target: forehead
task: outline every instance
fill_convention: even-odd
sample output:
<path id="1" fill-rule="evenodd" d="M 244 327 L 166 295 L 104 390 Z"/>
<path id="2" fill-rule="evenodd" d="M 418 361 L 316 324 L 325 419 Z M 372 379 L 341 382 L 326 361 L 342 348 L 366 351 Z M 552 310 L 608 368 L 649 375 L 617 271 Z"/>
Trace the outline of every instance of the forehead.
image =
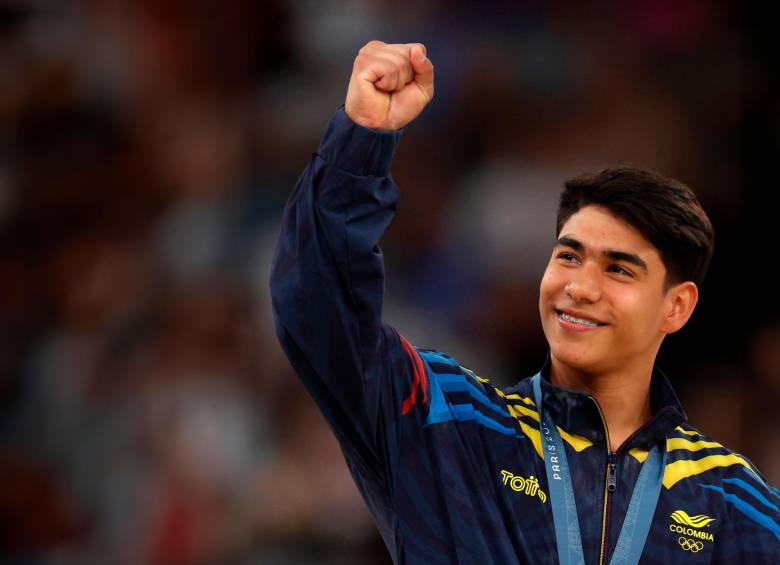
<path id="1" fill-rule="evenodd" d="M 576 240 L 584 246 L 587 252 L 592 252 L 600 254 L 606 251 L 619 251 L 638 255 L 647 265 L 650 272 L 663 266 L 659 252 L 637 229 L 623 219 L 616 216 L 605 207 L 594 205 L 589 205 L 584 207 L 570 217 L 562 227 L 559 238 L 568 237 Z"/>

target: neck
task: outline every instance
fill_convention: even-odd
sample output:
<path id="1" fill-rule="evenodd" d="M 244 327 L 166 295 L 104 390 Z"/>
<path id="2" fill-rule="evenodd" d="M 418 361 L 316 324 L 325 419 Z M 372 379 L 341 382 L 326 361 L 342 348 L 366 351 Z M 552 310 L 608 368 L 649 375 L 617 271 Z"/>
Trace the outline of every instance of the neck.
<path id="1" fill-rule="evenodd" d="M 550 379 L 553 384 L 586 392 L 595 397 L 602 411 L 608 431 L 611 451 L 615 452 L 626 439 L 651 418 L 650 395 L 650 383 L 652 375 L 652 366 L 633 370 L 622 370 L 618 373 L 608 373 L 592 374 L 567 366 L 552 357 Z"/>

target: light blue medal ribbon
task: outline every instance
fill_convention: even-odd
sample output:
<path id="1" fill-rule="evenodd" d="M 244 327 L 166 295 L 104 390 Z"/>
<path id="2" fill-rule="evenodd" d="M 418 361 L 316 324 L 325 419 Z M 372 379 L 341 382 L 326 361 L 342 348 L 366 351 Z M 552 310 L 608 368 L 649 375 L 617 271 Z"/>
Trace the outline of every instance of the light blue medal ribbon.
<path id="1" fill-rule="evenodd" d="M 532 379 L 535 401 L 540 418 L 540 432 L 542 440 L 542 451 L 548 481 L 549 497 L 552 507 L 559 561 L 561 565 L 584 565 L 584 557 L 577 512 L 571 477 L 562 438 L 550 415 L 542 411 L 541 375 L 537 374 Z M 665 452 L 655 445 L 643 465 L 636 483 L 610 565 L 634 565 L 638 563 L 649 533 L 661 489 L 666 458 Z"/>
<path id="2" fill-rule="evenodd" d="M 638 563 L 648 536 L 661 490 L 666 461 L 666 450 L 662 450 L 656 445 L 650 451 L 642 467 L 634 489 L 613 556 L 610 561 L 610 565 L 633 565 Z"/>
<path id="3" fill-rule="evenodd" d="M 542 442 L 542 449 L 549 489 L 549 497 L 552 507 L 559 561 L 561 565 L 585 565 L 575 499 L 565 450 L 562 439 L 550 415 L 542 410 L 541 376 L 537 373 L 532 380 L 536 405 L 540 418 L 540 430 Z"/>

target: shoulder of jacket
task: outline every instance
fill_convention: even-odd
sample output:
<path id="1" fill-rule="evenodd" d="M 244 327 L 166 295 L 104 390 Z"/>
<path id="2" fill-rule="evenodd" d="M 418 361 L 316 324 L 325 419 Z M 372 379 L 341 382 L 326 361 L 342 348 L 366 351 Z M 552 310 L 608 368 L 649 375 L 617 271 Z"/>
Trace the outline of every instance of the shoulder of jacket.
<path id="1" fill-rule="evenodd" d="M 701 501 L 703 514 L 687 515 L 684 508 L 675 510 L 671 518 L 680 524 L 700 528 L 714 520 L 726 521 L 731 531 L 738 534 L 740 542 L 761 546 L 767 539 L 780 541 L 780 491 L 772 486 L 747 457 L 722 445 L 685 422 L 676 428 L 667 438 L 667 463 L 664 472 L 663 484 L 667 489 L 682 488 L 682 500 L 696 499 Z"/>
<path id="2" fill-rule="evenodd" d="M 465 392 L 476 393 L 476 400 L 482 399 L 487 400 L 494 404 L 494 412 L 501 412 L 503 416 L 519 419 L 524 416 L 529 419 L 527 423 L 533 425 L 533 419 L 539 420 L 535 410 L 535 404 L 531 398 L 523 393 L 517 385 L 503 389 L 496 386 L 488 379 L 462 364 L 456 358 L 438 350 L 415 347 L 416 351 L 424 362 L 431 379 L 446 395 Z"/>
<path id="3" fill-rule="evenodd" d="M 667 460 L 664 478 L 664 486 L 671 488 L 681 481 L 693 481 L 698 489 L 716 493 L 722 496 L 726 502 L 732 502 L 747 511 L 745 504 L 757 503 L 776 515 L 780 515 L 780 494 L 776 488 L 769 484 L 765 477 L 752 462 L 744 455 L 728 448 L 689 424 L 684 423 L 673 430 L 666 440 Z"/>
<path id="4" fill-rule="evenodd" d="M 729 477 L 741 473 L 740 468 L 758 475 L 757 469 L 746 457 L 739 453 L 730 449 L 690 424 L 685 422 L 671 431 L 666 437 L 667 468 L 684 469 L 686 476 L 695 476 L 706 471 L 715 470 L 725 477 Z"/>
<path id="5" fill-rule="evenodd" d="M 454 357 L 446 353 L 439 350 L 414 346 L 415 350 L 425 364 L 429 372 L 434 379 L 448 381 L 453 381 L 466 383 L 485 393 L 500 395 L 500 391 L 492 385 L 489 380 L 479 375 L 471 369 L 463 365 Z"/>
<path id="6" fill-rule="evenodd" d="M 727 447 L 689 423 L 685 422 L 672 430 L 666 437 L 667 466 L 675 464 L 722 469 L 728 469 L 735 465 L 740 466 L 757 473 L 755 466 L 743 455 Z M 726 476 L 736 473 L 736 469 L 731 469 L 724 472 Z"/>

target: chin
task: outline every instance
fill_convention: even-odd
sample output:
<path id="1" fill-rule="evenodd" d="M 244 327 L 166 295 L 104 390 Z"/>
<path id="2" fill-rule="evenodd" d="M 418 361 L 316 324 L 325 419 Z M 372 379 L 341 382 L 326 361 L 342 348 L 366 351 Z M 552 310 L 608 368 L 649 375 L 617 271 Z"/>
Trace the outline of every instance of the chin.
<path id="1" fill-rule="evenodd" d="M 583 347 L 551 346 L 551 356 L 556 358 L 559 362 L 569 367 L 587 372 L 593 371 L 599 364 L 599 357 L 591 352 L 583 351 Z"/>

